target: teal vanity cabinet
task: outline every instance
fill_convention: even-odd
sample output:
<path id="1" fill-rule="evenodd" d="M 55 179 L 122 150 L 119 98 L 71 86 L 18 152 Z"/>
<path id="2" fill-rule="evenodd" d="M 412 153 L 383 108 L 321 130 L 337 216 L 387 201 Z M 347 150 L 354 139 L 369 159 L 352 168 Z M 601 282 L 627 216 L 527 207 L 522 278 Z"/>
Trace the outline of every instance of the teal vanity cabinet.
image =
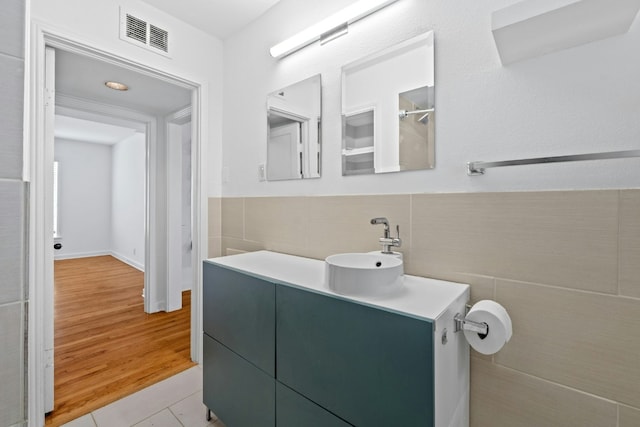
<path id="1" fill-rule="evenodd" d="M 469 351 L 462 334 L 453 334 L 454 314 L 463 311 L 469 296 L 468 286 L 405 275 L 405 290 L 400 294 L 384 300 L 348 297 L 331 292 L 323 284 L 324 262 L 265 251 L 208 260 L 204 262 L 203 306 L 204 335 L 203 353 L 203 398 L 205 405 L 229 427 L 275 426 L 280 427 L 366 427 L 373 426 L 468 427 Z"/>
<path id="2" fill-rule="evenodd" d="M 206 406 L 231 427 L 275 426 L 275 285 L 247 275 L 206 262 L 203 266 L 203 399 Z"/>

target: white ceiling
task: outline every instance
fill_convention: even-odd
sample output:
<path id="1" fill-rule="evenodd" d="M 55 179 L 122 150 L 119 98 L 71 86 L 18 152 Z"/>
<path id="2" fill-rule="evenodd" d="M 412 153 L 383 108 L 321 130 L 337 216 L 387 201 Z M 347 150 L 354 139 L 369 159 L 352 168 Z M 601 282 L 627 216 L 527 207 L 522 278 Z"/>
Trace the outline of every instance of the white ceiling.
<path id="1" fill-rule="evenodd" d="M 56 93 L 79 98 L 88 99 L 101 103 L 123 107 L 151 114 L 158 114 L 165 115 L 190 105 L 191 101 L 191 92 L 186 89 L 152 77 L 124 68 L 89 57 L 57 49 L 56 54 Z M 107 88 L 103 83 L 110 80 L 118 81 L 129 85 L 129 90 L 125 92 L 117 91 Z"/>
<path id="2" fill-rule="evenodd" d="M 135 134 L 136 130 L 130 128 L 108 124 L 60 115 L 56 115 L 55 120 L 55 128 L 54 132 L 55 138 L 77 141 L 113 145 Z"/>
<path id="3" fill-rule="evenodd" d="M 205 32 L 223 40 L 236 32 L 257 18 L 280 0 L 183 0 L 179 1 L 171 0 L 145 0 L 145 2 Z"/>
<path id="4" fill-rule="evenodd" d="M 56 89 L 57 103 L 60 104 L 60 95 L 118 107 L 146 114 L 165 116 L 191 104 L 191 90 L 124 68 L 88 57 L 57 49 L 56 54 Z M 54 133 L 56 138 L 106 144 L 114 144 L 132 135 L 135 131 L 134 129 L 96 121 L 70 117 L 66 115 L 56 115 Z M 126 83 L 130 89 L 125 92 L 117 91 L 107 88 L 103 83 L 110 80 Z"/>

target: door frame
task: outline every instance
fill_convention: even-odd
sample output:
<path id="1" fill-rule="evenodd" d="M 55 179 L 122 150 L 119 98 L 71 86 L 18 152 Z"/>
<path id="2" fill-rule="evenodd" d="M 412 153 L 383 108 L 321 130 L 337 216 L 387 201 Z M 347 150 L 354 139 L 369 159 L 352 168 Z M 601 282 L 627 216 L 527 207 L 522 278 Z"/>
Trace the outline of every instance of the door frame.
<path id="1" fill-rule="evenodd" d="M 197 265 L 206 253 L 206 239 L 202 239 L 202 230 L 207 230 L 207 204 L 203 202 L 203 182 L 201 128 L 202 124 L 201 111 L 202 88 L 201 84 L 94 47 L 90 40 L 83 40 L 40 23 L 34 23 L 29 38 L 29 53 L 25 66 L 25 116 L 24 179 L 30 183 L 29 200 L 28 304 L 28 353 L 27 362 L 28 384 L 28 414 L 29 426 L 39 427 L 44 425 L 45 391 L 44 371 L 47 362 L 45 351 L 45 332 L 48 325 L 44 313 L 51 301 L 47 301 L 46 283 L 53 283 L 53 235 L 47 231 L 47 203 L 51 203 L 49 187 L 51 179 L 46 176 L 46 164 L 53 161 L 53 150 L 46 147 L 45 114 L 46 95 L 44 89 L 45 67 L 45 50 L 47 46 L 73 52 L 118 65 L 191 90 L 192 124 L 192 182 L 193 205 L 192 216 L 193 263 Z M 201 293 L 202 273 L 200 268 L 193 268 L 193 289 L 191 296 L 191 359 L 198 364 L 201 358 Z M 147 151 L 148 175 L 153 173 L 153 162 L 149 162 L 149 151 Z M 147 260 L 157 248 L 148 246 L 145 256 Z M 148 222 L 148 228 L 165 226 Z M 153 239 L 148 235 L 145 239 L 153 245 Z M 147 182 L 149 194 L 153 194 L 148 186 L 154 182 Z M 152 210 L 147 206 L 147 213 Z"/>
<path id="2" fill-rule="evenodd" d="M 164 118 L 166 140 L 167 160 L 166 164 L 168 181 L 167 190 L 167 227 L 169 231 L 167 237 L 167 273 L 168 283 L 166 299 L 166 311 L 172 311 L 182 309 L 182 291 L 183 285 L 182 260 L 182 147 L 181 126 L 192 121 L 192 110 L 190 106 L 173 112 Z M 193 173 L 189 187 L 191 203 L 191 220 L 193 220 L 193 202 L 194 198 L 193 185 Z M 195 162 L 193 146 L 193 140 L 191 140 L 190 160 L 191 166 Z M 191 273 L 195 267 L 193 250 L 191 256 Z M 191 223 L 191 236 L 193 241 L 193 227 Z M 190 287 L 193 291 L 193 280 Z M 175 262 L 169 262 L 172 258 Z M 180 259 L 179 263 L 174 260 Z"/>

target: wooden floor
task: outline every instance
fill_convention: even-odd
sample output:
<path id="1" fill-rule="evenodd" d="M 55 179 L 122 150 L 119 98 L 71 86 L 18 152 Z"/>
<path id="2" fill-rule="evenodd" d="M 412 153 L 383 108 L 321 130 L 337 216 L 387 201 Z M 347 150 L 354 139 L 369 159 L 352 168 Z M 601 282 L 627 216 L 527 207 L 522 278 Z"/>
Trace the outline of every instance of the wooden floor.
<path id="1" fill-rule="evenodd" d="M 145 314 L 143 308 L 143 273 L 109 256 L 55 261 L 55 360 L 55 410 L 46 417 L 46 426 L 58 426 L 193 366 L 190 357 L 190 292 L 183 292 L 183 309 L 170 313 Z"/>

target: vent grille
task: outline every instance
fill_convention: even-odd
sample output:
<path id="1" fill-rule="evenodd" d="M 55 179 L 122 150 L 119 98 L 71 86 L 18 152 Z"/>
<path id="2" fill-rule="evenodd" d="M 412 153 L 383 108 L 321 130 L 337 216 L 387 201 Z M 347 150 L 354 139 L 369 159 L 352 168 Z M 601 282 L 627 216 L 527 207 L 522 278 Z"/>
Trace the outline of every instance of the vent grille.
<path id="1" fill-rule="evenodd" d="M 153 25 L 150 25 L 150 35 L 149 44 L 150 46 L 161 50 L 168 53 L 168 33 L 167 31 Z"/>
<path id="2" fill-rule="evenodd" d="M 129 14 L 126 14 L 126 37 L 130 38 L 146 44 L 147 36 L 147 22 L 143 20 L 133 16 Z"/>
<path id="3" fill-rule="evenodd" d="M 139 46 L 146 48 L 154 52 L 167 56 L 169 51 L 169 32 L 161 27 L 154 25 L 143 19 L 141 19 L 137 13 L 129 13 L 132 11 L 124 11 L 121 7 L 120 14 L 120 38 L 127 41 L 134 43 Z"/>

